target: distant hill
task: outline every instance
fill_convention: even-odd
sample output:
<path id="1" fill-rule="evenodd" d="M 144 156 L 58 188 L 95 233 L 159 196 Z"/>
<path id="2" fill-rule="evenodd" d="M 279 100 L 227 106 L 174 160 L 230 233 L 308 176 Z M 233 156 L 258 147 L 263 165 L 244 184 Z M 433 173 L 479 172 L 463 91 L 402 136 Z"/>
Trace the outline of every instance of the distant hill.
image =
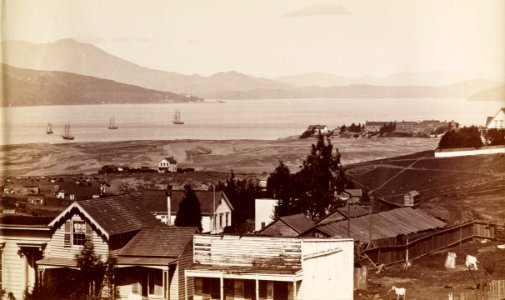
<path id="1" fill-rule="evenodd" d="M 40 71 L 18 68 L 7 65 L 1 63 L 0 76 L 3 80 L 0 90 L 3 106 L 22 106 L 79 104 L 154 103 L 188 102 L 201 101 L 204 99 L 192 96 L 154 90 L 93 77 L 58 71 Z"/>
<path id="2" fill-rule="evenodd" d="M 505 104 L 505 85 L 501 85 L 503 86 L 500 86 L 484 90 L 481 91 L 469 97 L 469 100 L 486 101 L 500 101 Z"/>
<path id="3" fill-rule="evenodd" d="M 253 99 L 276 98 L 313 98 L 317 97 L 332 98 L 383 98 L 462 97 L 466 98 L 482 90 L 498 86 L 499 83 L 486 80 L 476 80 L 460 82 L 460 77 L 441 72 L 429 73 L 400 73 L 385 77 L 377 77 L 369 76 L 356 79 L 320 73 L 307 74 L 299 78 L 275 80 L 257 77 L 233 71 L 217 73 L 211 76 L 187 75 L 146 68 L 108 53 L 90 44 L 81 43 L 71 39 L 63 39 L 53 43 L 37 44 L 20 41 L 2 41 L 3 63 L 22 68 L 50 71 L 61 71 L 96 77 L 156 90 L 180 93 L 215 99 Z M 307 85 L 301 83 L 311 78 Z"/>
<path id="4" fill-rule="evenodd" d="M 97 77 L 158 90 L 178 92 L 206 97 L 212 95 L 219 98 L 220 93 L 239 92 L 262 88 L 271 89 L 289 89 L 290 85 L 272 80 L 259 78 L 235 72 L 218 73 L 208 77 L 197 75 L 187 75 L 146 68 L 110 54 L 90 44 L 81 43 L 71 39 L 62 39 L 53 43 L 37 44 L 20 41 L 2 41 L 2 47 L 4 51 L 3 62 L 13 66 L 30 69 L 51 71 L 56 70 Z"/>
<path id="5" fill-rule="evenodd" d="M 479 75 L 469 74 L 462 74 L 450 72 L 433 71 L 431 72 L 405 72 L 392 74 L 385 76 L 368 76 L 354 77 L 342 76 L 326 73 L 311 73 L 289 76 L 278 77 L 276 80 L 295 85 L 302 86 L 316 86 L 325 87 L 351 85 L 365 85 L 388 86 L 440 86 L 449 85 L 465 81 L 480 79 Z"/>

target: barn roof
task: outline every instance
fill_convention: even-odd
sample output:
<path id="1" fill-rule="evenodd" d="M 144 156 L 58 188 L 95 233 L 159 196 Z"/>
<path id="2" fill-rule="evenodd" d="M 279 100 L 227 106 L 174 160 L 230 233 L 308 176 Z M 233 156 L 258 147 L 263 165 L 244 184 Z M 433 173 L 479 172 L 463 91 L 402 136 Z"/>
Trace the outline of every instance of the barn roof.
<path id="1" fill-rule="evenodd" d="M 406 207 L 359 217 L 350 219 L 350 237 L 356 240 L 364 243 L 369 242 L 369 237 L 370 221 L 372 225 L 372 240 L 392 238 L 402 234 L 407 234 L 419 232 L 427 230 L 445 227 L 446 223 L 441 221 L 425 212 L 423 210 Z M 323 224 L 315 227 L 318 231 L 322 232 L 332 237 L 347 236 L 348 224 L 347 220 Z"/>
<path id="2" fill-rule="evenodd" d="M 302 213 L 293 215 L 281 217 L 280 220 L 297 232 L 299 234 L 306 231 L 314 226 L 314 222 L 308 218 Z"/>
<path id="3" fill-rule="evenodd" d="M 215 197 L 213 191 L 194 191 L 200 203 L 200 210 L 203 215 L 209 215 L 214 214 L 214 210 L 218 207 L 220 201 L 222 198 L 233 211 L 233 207 L 231 203 L 224 192 L 220 191 L 215 191 Z M 165 190 L 144 190 L 141 195 L 143 204 L 149 212 L 160 212 L 167 213 L 167 195 Z M 171 192 L 171 212 L 177 214 L 179 204 L 184 196 L 184 191 L 180 190 L 175 190 Z"/>

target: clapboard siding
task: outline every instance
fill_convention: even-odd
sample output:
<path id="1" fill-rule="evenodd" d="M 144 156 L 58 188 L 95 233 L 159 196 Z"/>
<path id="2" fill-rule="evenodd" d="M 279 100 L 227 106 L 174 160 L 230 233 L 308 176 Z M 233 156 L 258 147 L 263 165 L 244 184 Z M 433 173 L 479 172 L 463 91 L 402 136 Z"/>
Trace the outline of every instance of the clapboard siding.
<path id="1" fill-rule="evenodd" d="M 50 241 L 47 246 L 45 254 L 46 257 L 52 257 L 67 258 L 72 259 L 79 254 L 83 247 L 84 246 L 78 245 L 72 245 L 69 247 L 64 247 L 65 222 L 63 222 L 60 227 L 55 230 L 52 236 Z M 100 237 L 94 229 L 92 235 L 92 240 L 94 247 L 95 253 L 101 256 L 102 260 L 106 261 L 108 255 L 109 249 L 108 245 L 104 239 L 101 236 Z M 76 221 L 84 221 L 88 224 L 90 223 L 82 219 L 78 214 L 74 214 L 69 220 Z"/>
<path id="2" fill-rule="evenodd" d="M 185 248 L 183 252 L 180 256 L 178 260 L 178 284 L 179 298 L 177 299 L 183 300 L 186 291 L 184 270 L 192 264 L 193 260 L 193 250 L 192 243 L 189 243 Z M 190 299 L 194 292 L 194 286 L 192 277 L 187 277 L 187 287 L 188 293 L 187 295 Z"/>
<path id="3" fill-rule="evenodd" d="M 241 238 L 237 236 L 224 236 L 196 235 L 194 238 L 194 259 L 195 263 L 208 264 L 245 266 L 249 266 L 261 264 L 271 264 L 277 262 L 282 262 L 284 267 L 301 268 L 301 240 L 290 238 L 277 238 L 253 237 Z"/>
<path id="4" fill-rule="evenodd" d="M 16 298 L 21 297 L 27 280 L 26 267 L 26 260 L 24 256 L 22 257 L 18 254 L 19 248 L 15 242 L 7 242 L 4 247 L 3 252 L 3 281 L 2 283 L 4 288 L 8 287 L 7 292 L 12 292 Z"/>

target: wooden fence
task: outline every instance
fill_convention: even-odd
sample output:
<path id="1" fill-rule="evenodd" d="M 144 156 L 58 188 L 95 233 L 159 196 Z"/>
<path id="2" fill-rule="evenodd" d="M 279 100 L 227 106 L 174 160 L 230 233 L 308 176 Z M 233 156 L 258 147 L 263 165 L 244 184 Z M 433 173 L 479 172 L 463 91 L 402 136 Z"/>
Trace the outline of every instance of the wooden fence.
<path id="1" fill-rule="evenodd" d="M 450 227 L 430 234 L 408 242 L 404 245 L 381 247 L 366 249 L 362 253 L 367 255 L 375 264 L 383 264 L 388 265 L 413 260 L 419 258 L 435 251 L 440 250 L 477 238 L 495 239 L 497 227 L 496 224 L 483 221 L 472 221 L 463 224 Z"/>
<path id="2" fill-rule="evenodd" d="M 473 290 L 461 292 L 453 292 L 453 300 L 497 300 L 505 298 L 505 280 L 494 280 L 489 282 L 486 286 L 480 289 Z"/>

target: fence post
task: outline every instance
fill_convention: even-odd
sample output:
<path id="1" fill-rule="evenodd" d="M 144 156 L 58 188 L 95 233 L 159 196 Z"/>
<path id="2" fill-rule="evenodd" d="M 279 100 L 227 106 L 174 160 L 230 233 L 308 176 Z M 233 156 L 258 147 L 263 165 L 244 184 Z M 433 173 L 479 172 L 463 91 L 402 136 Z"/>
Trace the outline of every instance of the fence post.
<path id="1" fill-rule="evenodd" d="M 460 226 L 459 229 L 459 245 L 463 244 L 462 243 L 462 226 Z"/>
<path id="2" fill-rule="evenodd" d="M 408 262 L 409 260 L 409 241 L 407 237 L 405 247 L 405 261 Z"/>
<path id="3" fill-rule="evenodd" d="M 434 232 L 431 236 L 431 242 L 432 250 L 429 252 L 434 251 L 435 251 L 435 241 L 434 236 L 435 236 Z"/>

